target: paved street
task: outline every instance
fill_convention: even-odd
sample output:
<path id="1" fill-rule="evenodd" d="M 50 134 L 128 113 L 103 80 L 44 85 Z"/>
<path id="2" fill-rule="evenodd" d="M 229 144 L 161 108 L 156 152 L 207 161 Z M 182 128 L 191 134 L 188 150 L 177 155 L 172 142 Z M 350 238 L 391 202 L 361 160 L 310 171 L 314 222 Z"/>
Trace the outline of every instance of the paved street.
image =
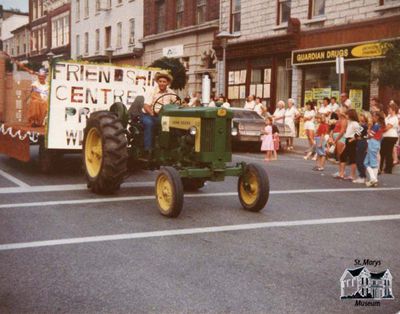
<path id="1" fill-rule="evenodd" d="M 398 242 L 400 235 L 400 175 L 382 176 L 380 188 L 372 189 L 333 179 L 330 174 L 336 171 L 331 163 L 323 174 L 311 171 L 313 163 L 295 155 L 284 154 L 277 163 L 264 164 L 260 154 L 240 152 L 235 155 L 235 161 L 258 162 L 266 166 L 270 179 L 271 195 L 267 207 L 259 213 L 252 213 L 242 210 L 236 193 L 236 180 L 230 179 L 223 183 L 209 183 L 201 192 L 186 195 L 183 213 L 176 219 L 167 219 L 159 214 L 153 196 L 154 173 L 141 171 L 132 175 L 117 194 L 108 197 L 92 195 L 86 188 L 82 173 L 79 156 L 67 156 L 55 175 L 40 175 L 33 164 L 22 164 L 2 156 L 0 160 L 0 313 L 52 312 L 73 313 L 212 312 L 283 313 L 396 313 L 400 308 L 400 248 Z M 379 306 L 355 306 L 355 301 L 340 301 L 340 279 L 345 269 L 354 267 L 354 259 L 381 261 L 379 266 L 367 266 L 371 272 L 389 269 L 393 276 L 393 292 L 396 300 L 382 300 Z"/>

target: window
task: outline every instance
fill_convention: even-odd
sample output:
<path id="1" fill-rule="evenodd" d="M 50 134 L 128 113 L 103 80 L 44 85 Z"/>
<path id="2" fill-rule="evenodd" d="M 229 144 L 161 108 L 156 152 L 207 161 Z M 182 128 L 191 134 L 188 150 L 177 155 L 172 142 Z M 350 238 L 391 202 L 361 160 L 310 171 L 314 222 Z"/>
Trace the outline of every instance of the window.
<path id="1" fill-rule="evenodd" d="M 38 14 L 37 1 L 32 1 L 32 19 L 36 19 L 38 18 Z"/>
<path id="2" fill-rule="evenodd" d="M 236 32 L 240 31 L 241 27 L 241 0 L 233 0 L 232 3 L 232 14 L 231 18 L 232 24 L 232 30 L 230 31 Z"/>
<path id="3" fill-rule="evenodd" d="M 183 22 L 184 6 L 184 0 L 176 0 L 176 26 L 177 28 L 181 28 L 183 26 Z"/>
<path id="4" fill-rule="evenodd" d="M 43 7 L 44 7 L 43 0 L 39 0 L 38 11 L 39 18 L 40 17 L 44 16 L 44 12 Z"/>
<path id="5" fill-rule="evenodd" d="M 309 5 L 310 10 L 309 15 L 309 19 L 313 18 L 314 17 L 324 16 L 325 14 L 325 0 L 310 0 L 310 7 Z"/>
<path id="6" fill-rule="evenodd" d="M 205 22 L 206 20 L 206 0 L 197 0 L 196 18 L 197 25 Z"/>
<path id="7" fill-rule="evenodd" d="M 96 4 L 95 9 L 96 7 L 96 12 L 99 12 L 101 8 L 100 4 L 100 0 L 96 0 Z"/>
<path id="8" fill-rule="evenodd" d="M 80 35 L 76 35 L 76 55 L 77 57 L 80 56 Z"/>
<path id="9" fill-rule="evenodd" d="M 291 0 L 278 0 L 278 24 L 287 23 L 290 17 L 291 11 Z"/>
<path id="10" fill-rule="evenodd" d="M 387 5 L 392 5 L 399 4 L 399 1 L 397 0 L 379 0 L 379 4 L 380 6 Z"/>
<path id="11" fill-rule="evenodd" d="M 96 29 L 95 38 L 95 51 L 98 52 L 99 52 L 100 48 L 100 29 Z"/>
<path id="12" fill-rule="evenodd" d="M 166 15 L 166 6 L 165 1 L 159 1 L 157 4 L 157 32 L 160 33 L 165 31 L 166 29 L 165 25 Z"/>
<path id="13" fill-rule="evenodd" d="M 89 17 L 89 0 L 85 0 L 84 5 L 84 16 L 85 18 Z"/>
<path id="14" fill-rule="evenodd" d="M 105 47 L 106 49 L 111 47 L 111 26 L 105 28 Z"/>
<path id="15" fill-rule="evenodd" d="M 135 44 L 135 19 L 133 18 L 129 20 L 130 27 L 129 30 L 130 33 L 129 38 L 129 44 Z"/>
<path id="16" fill-rule="evenodd" d="M 43 29 L 42 27 L 42 48 L 47 48 L 47 30 L 45 26 Z"/>
<path id="17" fill-rule="evenodd" d="M 84 37 L 84 53 L 86 56 L 89 52 L 89 33 L 87 32 L 85 32 Z"/>
<path id="18" fill-rule="evenodd" d="M 63 26 L 64 24 L 63 37 L 63 45 L 65 45 L 69 44 L 69 16 L 64 16 L 64 21 Z"/>
<path id="19" fill-rule="evenodd" d="M 42 29 L 39 29 L 38 32 L 38 45 L 37 43 L 38 47 L 38 50 L 41 50 L 42 48 Z"/>
<path id="20" fill-rule="evenodd" d="M 76 0 L 76 10 L 75 14 L 76 21 L 77 23 L 80 19 L 80 0 Z"/>
<path id="21" fill-rule="evenodd" d="M 118 23 L 117 24 L 117 39 L 116 46 L 117 48 L 121 48 L 122 46 L 122 23 L 120 22 Z"/>

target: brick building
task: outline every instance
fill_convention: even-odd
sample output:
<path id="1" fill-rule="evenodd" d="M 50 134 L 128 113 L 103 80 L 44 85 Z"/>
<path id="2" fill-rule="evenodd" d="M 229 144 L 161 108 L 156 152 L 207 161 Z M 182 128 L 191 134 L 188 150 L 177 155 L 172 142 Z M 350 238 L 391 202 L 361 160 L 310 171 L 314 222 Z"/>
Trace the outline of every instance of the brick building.
<path id="1" fill-rule="evenodd" d="M 400 0 L 279 0 L 273 1 L 251 0 L 222 0 L 220 29 L 240 33 L 240 38 L 230 40 L 227 47 L 226 92 L 234 104 L 243 105 L 245 95 L 255 94 L 264 98 L 273 106 L 280 99 L 295 98 L 297 103 L 304 104 L 305 100 L 323 95 L 335 95 L 339 94 L 338 77 L 335 72 L 335 55 L 345 55 L 345 71 L 342 82 L 341 90 L 353 94 L 360 106 L 367 110 L 370 96 L 378 96 L 385 101 L 396 93 L 380 86 L 371 79 L 383 56 L 380 47 L 380 42 L 400 37 Z M 222 54 L 219 42 L 215 41 L 215 45 L 220 59 Z M 218 64 L 222 72 L 222 62 Z"/>
<path id="2" fill-rule="evenodd" d="M 219 27 L 219 1 L 215 0 L 162 0 L 158 1 L 150 0 L 144 0 L 144 38 L 141 40 L 145 47 L 143 59 L 145 67 L 149 65 L 156 60 L 164 56 L 180 58 L 187 70 L 188 82 L 186 89 L 181 93 L 184 95 L 201 91 L 201 84 L 202 76 L 206 73 L 210 74 L 213 82 L 216 78 L 215 55 L 212 44 Z"/>
<path id="3" fill-rule="evenodd" d="M 48 58 L 48 54 L 51 52 L 57 57 L 63 59 L 70 59 L 70 0 L 29 0 L 29 19 L 31 36 L 30 45 L 30 61 L 46 64 Z"/>

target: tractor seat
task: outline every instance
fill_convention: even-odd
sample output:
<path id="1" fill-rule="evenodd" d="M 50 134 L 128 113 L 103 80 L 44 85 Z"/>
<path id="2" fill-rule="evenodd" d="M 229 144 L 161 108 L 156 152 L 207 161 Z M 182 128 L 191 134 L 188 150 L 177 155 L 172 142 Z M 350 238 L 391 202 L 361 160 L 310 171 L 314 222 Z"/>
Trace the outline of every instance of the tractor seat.
<path id="1" fill-rule="evenodd" d="M 128 112 L 132 123 L 140 123 L 141 121 L 142 107 L 143 109 L 144 103 L 144 97 L 140 95 L 141 96 L 137 96 L 131 106 L 129 107 Z"/>

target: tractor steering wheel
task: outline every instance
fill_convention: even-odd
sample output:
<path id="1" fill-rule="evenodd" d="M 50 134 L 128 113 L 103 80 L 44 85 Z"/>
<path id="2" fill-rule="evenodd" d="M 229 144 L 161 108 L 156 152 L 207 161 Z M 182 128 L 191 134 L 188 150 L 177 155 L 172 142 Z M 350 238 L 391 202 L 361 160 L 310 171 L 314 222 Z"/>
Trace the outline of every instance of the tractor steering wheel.
<path id="1" fill-rule="evenodd" d="M 160 101 L 163 97 L 170 96 L 175 96 L 176 98 L 176 102 L 180 102 L 179 103 L 180 108 L 182 105 L 182 101 L 180 97 L 177 94 L 173 93 L 167 93 L 162 95 L 156 99 L 152 106 L 152 110 L 155 115 L 158 115 L 162 109 L 162 108 L 164 104 L 161 102 Z"/>

